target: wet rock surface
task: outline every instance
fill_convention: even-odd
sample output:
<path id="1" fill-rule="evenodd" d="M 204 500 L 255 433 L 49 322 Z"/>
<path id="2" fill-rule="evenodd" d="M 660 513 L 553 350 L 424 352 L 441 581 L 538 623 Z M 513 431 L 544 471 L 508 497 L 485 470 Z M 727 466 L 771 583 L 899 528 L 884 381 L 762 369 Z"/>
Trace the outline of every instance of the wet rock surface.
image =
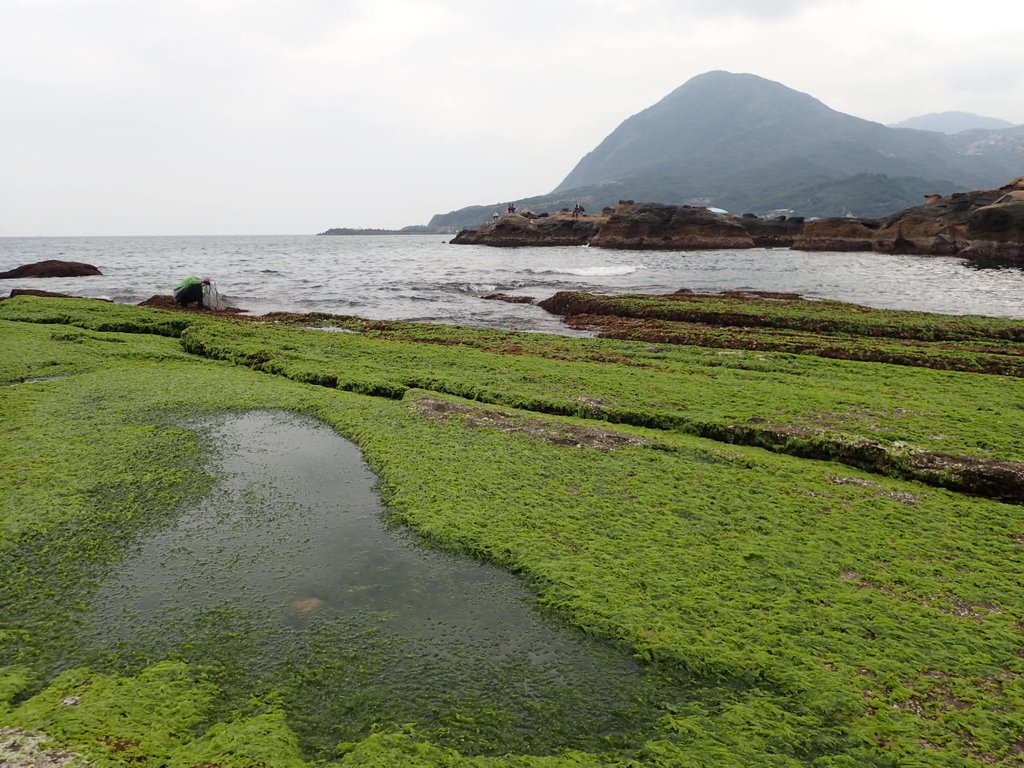
<path id="1" fill-rule="evenodd" d="M 511 295 L 498 292 L 500 293 L 494 293 L 481 297 L 485 300 L 503 301 L 507 303 L 526 304 L 533 304 L 536 298 L 529 296 L 525 296 Z"/>

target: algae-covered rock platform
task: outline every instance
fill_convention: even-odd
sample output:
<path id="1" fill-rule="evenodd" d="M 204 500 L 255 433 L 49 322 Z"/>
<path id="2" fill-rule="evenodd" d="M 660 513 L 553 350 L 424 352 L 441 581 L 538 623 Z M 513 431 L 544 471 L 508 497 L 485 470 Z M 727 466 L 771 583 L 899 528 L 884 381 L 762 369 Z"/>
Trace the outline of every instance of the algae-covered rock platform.
<path id="1" fill-rule="evenodd" d="M 617 338 L 578 338 L 318 316 L 238 319 L 74 299 L 21 296 L 0 303 L 0 492 L 0 763 L 195 766 L 411 765 L 428 766 L 1019 766 L 1024 750 L 1024 516 L 1020 503 L 1024 436 L 1023 322 L 885 312 L 779 296 L 597 298 L 573 293 L 551 305 L 571 322 Z"/>

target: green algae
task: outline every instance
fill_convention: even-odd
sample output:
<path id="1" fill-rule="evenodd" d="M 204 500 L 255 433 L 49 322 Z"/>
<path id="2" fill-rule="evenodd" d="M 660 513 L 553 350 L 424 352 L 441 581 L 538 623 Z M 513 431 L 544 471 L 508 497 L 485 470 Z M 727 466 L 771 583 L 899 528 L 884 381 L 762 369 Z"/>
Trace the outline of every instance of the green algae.
<path id="1" fill-rule="evenodd" d="M 870 363 L 857 364 L 806 356 L 739 350 L 715 350 L 608 342 L 607 363 L 543 357 L 543 341 L 532 340 L 533 354 L 510 355 L 468 345 L 422 344 L 355 334 L 316 334 L 288 328 L 206 324 L 188 329 L 181 338 L 186 349 L 198 355 L 224 360 L 300 381 L 369 395 L 396 398 L 415 388 L 528 410 L 685 432 L 726 442 L 750 444 L 805 457 L 833 459 L 876 471 L 1018 502 L 1024 499 L 1024 410 L 1018 405 L 1024 386 L 1020 379 Z M 974 472 L 976 462 L 1012 462 L 1010 466 L 990 466 Z M 550 342 L 560 351 L 566 340 Z"/>
<path id="2" fill-rule="evenodd" d="M 438 394 L 467 415 L 443 418 L 416 406 L 425 393 L 407 390 L 403 400 L 365 397 L 193 356 L 179 359 L 175 339 L 126 335 L 122 343 L 95 342 L 99 365 L 74 357 L 81 345 L 52 338 L 52 326 L 5 323 L 3 345 L 19 363 L 0 363 L 5 382 L 35 378 L 54 360 L 75 376 L 0 388 L 5 416 L 0 448 L 9 466 L 3 474 L 0 658 L 8 706 L 0 724 L 43 730 L 103 765 L 122 765 L 139 756 L 173 765 L 299 764 L 311 755 L 291 751 L 298 723 L 280 696 L 288 687 L 238 678 L 213 656 L 246 653 L 245 627 L 224 616 L 222 635 L 168 668 L 162 659 L 129 659 L 127 672 L 69 671 L 54 680 L 96 582 L 124 552 L 128 538 L 174 520 L 186 499 L 201 496 L 214 480 L 203 471 L 200 437 L 181 425 L 210 412 L 281 407 L 317 416 L 357 442 L 381 478 L 392 515 L 442 546 L 497 563 L 525 577 L 548 608 L 591 635 L 632 650 L 651 674 L 669 683 L 646 706 L 655 718 L 640 743 L 540 755 L 471 756 L 440 734 L 386 725 L 324 756 L 340 765 L 952 765 L 1014 764 L 1021 736 L 1024 601 L 1019 508 L 849 469 L 705 440 L 677 432 L 605 424 L 602 429 L 639 439 L 611 450 L 560 445 L 479 417 L 480 404 Z M 298 366 L 305 353 L 303 336 L 253 331 L 235 346 L 261 348 Z M 1002 430 L 1013 418 L 1005 404 L 971 425 L 979 438 L 1009 456 Z M 912 398 L 966 397 L 969 387 L 944 389 L 952 379 L 921 376 L 903 387 Z M 378 342 L 376 352 L 399 380 L 416 355 Z M 801 360 L 745 358 L 741 371 L 805 370 Z M 876 382 L 853 365 L 834 363 L 837 377 L 858 376 L 866 388 Z M 593 424 L 573 418 L 544 417 L 562 431 Z M 486 713 L 462 712 L 457 720 L 494 728 Z M 985 396 L 988 377 L 962 375 Z M 309 342 L 330 366 L 335 362 L 318 340 Z M 507 362 L 510 390 L 523 370 Z M 13 352 L 24 343 L 36 345 L 34 357 Z M 578 369 L 579 395 L 594 395 Z M 449 365 L 475 363 L 477 358 L 454 355 Z M 511 421 L 526 415 L 502 408 Z M 136 701 L 158 714 L 134 711 Z M 59 703 L 81 694 L 78 705 Z"/>
<path id="3" fill-rule="evenodd" d="M 565 320 L 570 327 L 595 331 L 602 337 L 660 343 L 692 345 L 728 349 L 740 349 L 808 354 L 835 359 L 886 363 L 916 367 L 1024 377 L 1024 349 L 1019 342 L 989 340 L 936 342 L 912 339 L 876 337 L 772 328 L 715 327 L 702 323 L 644 319 L 629 320 L 613 315 L 575 315 Z"/>
<path id="4" fill-rule="evenodd" d="M 807 300 L 795 295 L 736 291 L 717 294 L 702 294 L 684 290 L 672 294 L 603 296 L 581 292 L 560 292 L 540 304 L 556 314 L 608 314 L 616 316 L 702 323 L 713 326 L 735 326 L 801 330 L 826 333 L 847 333 L 861 336 L 938 341 L 947 340 L 993 340 L 1024 341 L 1024 321 L 981 316 L 951 315 L 900 310 L 882 310 L 831 300 Z"/>

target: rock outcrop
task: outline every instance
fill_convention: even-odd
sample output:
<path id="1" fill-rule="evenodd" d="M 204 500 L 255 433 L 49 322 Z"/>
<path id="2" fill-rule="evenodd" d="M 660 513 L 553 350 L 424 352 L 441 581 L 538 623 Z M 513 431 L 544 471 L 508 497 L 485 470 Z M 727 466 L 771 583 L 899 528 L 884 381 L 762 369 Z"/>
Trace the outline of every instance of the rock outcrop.
<path id="1" fill-rule="evenodd" d="M 520 304 L 531 304 L 535 302 L 535 298 L 531 296 L 514 295 L 499 292 L 480 297 L 485 300 L 502 301 L 507 303 Z"/>
<path id="2" fill-rule="evenodd" d="M 804 230 L 804 218 L 799 216 L 779 216 L 772 218 L 761 218 L 753 214 L 746 213 L 739 220 L 740 225 L 744 228 L 753 240 L 755 247 L 791 247 Z"/>
<path id="3" fill-rule="evenodd" d="M 981 264 L 1024 265 L 1024 176 L 998 189 L 956 193 L 946 197 L 929 199 L 925 204 L 911 208 L 882 220 L 873 242 L 873 251 L 928 255 L 957 255 Z"/>
<path id="4" fill-rule="evenodd" d="M 875 220 L 837 217 L 813 220 L 805 223 L 801 232 L 792 242 L 791 247 L 796 250 L 811 251 L 835 251 L 846 252 L 874 250 L 874 239 L 879 228 L 879 222 Z"/>
<path id="5" fill-rule="evenodd" d="M 79 262 L 73 262 L 57 260 L 47 260 L 20 266 L 8 271 L 0 273 L 0 279 L 35 278 L 64 277 L 97 276 L 102 275 L 100 270 L 92 265 Z"/>
<path id="6" fill-rule="evenodd" d="M 457 244 L 479 244 L 502 247 L 586 245 L 597 233 L 604 217 L 573 216 L 566 214 L 528 216 L 510 212 L 474 230 L 462 230 L 450 242 Z"/>
<path id="7" fill-rule="evenodd" d="M 703 207 L 666 205 L 650 203 L 619 206 L 590 241 L 591 246 L 604 248 L 676 250 L 754 248 L 756 242 L 736 218 L 715 213 Z"/>
<path id="8" fill-rule="evenodd" d="M 587 243 L 597 248 L 665 250 L 736 249 L 759 247 L 786 247 L 806 251 L 873 252 L 924 255 L 958 256 L 983 265 L 1024 266 L 1024 176 L 998 189 L 927 196 L 925 203 L 880 220 L 848 217 L 805 220 L 799 217 L 764 219 L 748 214 L 739 217 L 699 207 L 623 201 L 606 216 L 574 218 L 565 213 L 543 218 L 510 214 L 476 230 L 464 230 L 451 242 L 506 246 L 515 245 L 581 245 Z"/>

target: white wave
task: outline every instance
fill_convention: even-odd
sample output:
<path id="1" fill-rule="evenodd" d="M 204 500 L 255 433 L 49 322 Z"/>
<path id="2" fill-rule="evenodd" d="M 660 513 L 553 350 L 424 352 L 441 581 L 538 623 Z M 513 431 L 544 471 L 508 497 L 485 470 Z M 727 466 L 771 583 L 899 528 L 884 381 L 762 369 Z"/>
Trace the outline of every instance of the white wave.
<path id="1" fill-rule="evenodd" d="M 534 274 L 557 275 L 569 275 L 581 277 L 598 277 L 621 276 L 632 274 L 644 268 L 643 265 L 618 265 L 614 266 L 604 266 L 577 268 L 531 269 L 527 270 Z"/>

